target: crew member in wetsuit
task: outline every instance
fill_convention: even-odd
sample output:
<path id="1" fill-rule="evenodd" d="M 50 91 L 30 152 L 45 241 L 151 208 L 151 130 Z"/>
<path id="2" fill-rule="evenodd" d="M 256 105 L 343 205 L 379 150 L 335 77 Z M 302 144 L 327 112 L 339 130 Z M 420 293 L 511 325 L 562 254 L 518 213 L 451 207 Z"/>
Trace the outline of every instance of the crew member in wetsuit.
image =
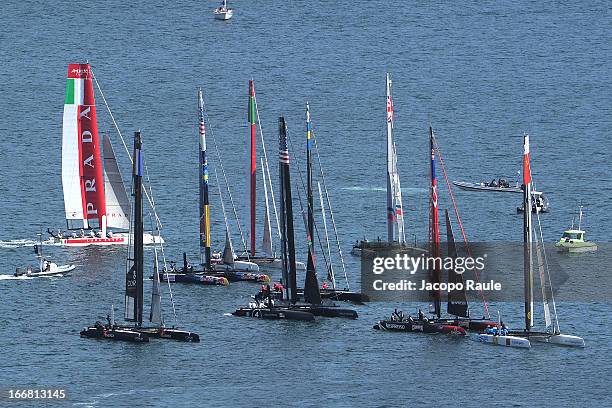
<path id="1" fill-rule="evenodd" d="M 419 308 L 418 311 L 418 319 L 419 321 L 423 321 L 424 319 L 424 315 L 421 308 Z"/>
<path id="2" fill-rule="evenodd" d="M 273 305 L 271 292 L 270 285 L 268 284 L 266 284 L 266 293 L 268 302 L 268 306 L 270 309 Z"/>

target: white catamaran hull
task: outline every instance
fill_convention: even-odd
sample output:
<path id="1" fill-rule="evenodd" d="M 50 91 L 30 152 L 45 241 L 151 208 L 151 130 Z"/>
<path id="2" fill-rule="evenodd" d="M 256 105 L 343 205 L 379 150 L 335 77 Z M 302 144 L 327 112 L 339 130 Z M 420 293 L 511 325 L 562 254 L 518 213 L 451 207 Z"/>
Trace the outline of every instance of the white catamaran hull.
<path id="1" fill-rule="evenodd" d="M 552 335 L 535 335 L 529 336 L 530 340 L 547 343 L 565 346 L 572 347 L 585 347 L 584 339 L 578 336 L 559 334 L 554 334 Z"/>
<path id="2" fill-rule="evenodd" d="M 244 261 L 234 261 L 233 264 L 225 264 L 221 263 L 212 265 L 213 270 L 219 272 L 259 272 L 259 267 L 256 263 Z"/>
<path id="3" fill-rule="evenodd" d="M 261 264 L 262 268 L 275 269 L 282 270 L 282 260 L 280 259 L 275 259 L 270 262 L 266 262 Z M 299 271 L 305 271 L 306 269 L 306 265 L 302 262 L 296 261 L 296 269 Z"/>
<path id="4" fill-rule="evenodd" d="M 478 334 L 478 341 L 489 344 L 508 347 L 523 348 L 531 348 L 531 344 L 529 340 L 525 338 L 513 336 L 498 336 L 490 334 Z"/>
<path id="5" fill-rule="evenodd" d="M 62 238 L 54 238 L 54 243 L 66 246 L 76 247 L 80 247 L 92 245 L 102 246 L 115 245 L 128 245 L 129 241 L 129 233 L 114 233 L 112 237 L 94 237 L 88 236 L 72 238 L 74 237 Z M 144 245 L 151 245 L 155 243 L 162 244 L 165 242 L 161 236 L 155 236 L 149 233 L 143 233 L 143 241 Z"/>

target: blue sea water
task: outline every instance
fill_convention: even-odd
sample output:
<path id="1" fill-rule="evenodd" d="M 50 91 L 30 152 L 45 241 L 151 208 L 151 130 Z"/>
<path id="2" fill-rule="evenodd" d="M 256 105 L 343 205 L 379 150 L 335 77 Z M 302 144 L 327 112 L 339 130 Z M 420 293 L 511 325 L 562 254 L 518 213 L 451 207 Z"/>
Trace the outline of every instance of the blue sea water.
<path id="1" fill-rule="evenodd" d="M 546 240 L 553 241 L 569 224 L 580 200 L 586 207 L 585 225 L 591 240 L 609 242 L 612 182 L 609 159 L 612 112 L 611 104 L 612 12 L 609 2 L 480 2 L 469 4 L 414 2 L 396 4 L 380 1 L 234 2 L 235 17 L 226 23 L 213 20 L 214 2 L 37 2 L 8 0 L 0 16 L 0 113 L 0 240 L 35 238 L 40 229 L 64 227 L 60 171 L 62 114 L 67 63 L 89 60 L 128 144 L 135 128 L 143 131 L 144 149 L 169 258 L 178 259 L 184 249 L 194 258 L 197 253 L 197 184 L 196 89 L 203 86 L 210 131 L 218 143 L 244 229 L 247 221 L 246 193 L 247 81 L 253 78 L 273 176 L 275 171 L 277 120 L 280 114 L 287 116 L 292 160 L 303 167 L 305 103 L 309 102 L 352 287 L 358 287 L 360 261 L 348 255 L 353 240 L 385 234 L 384 76 L 391 71 L 394 83 L 395 131 L 408 234 L 424 240 L 427 235 L 428 126 L 436 132 L 450 180 L 482 181 L 502 176 L 513 180 L 521 162 L 523 132 L 530 133 L 533 177 L 551 201 L 551 212 L 541 217 Z M 66 406 L 394 406 L 417 405 L 569 406 L 612 405 L 608 387 L 610 342 L 604 331 L 612 312 L 607 298 L 559 305 L 562 330 L 585 337 L 587 347 L 582 350 L 537 346 L 528 351 L 483 346 L 474 340 L 375 332 L 371 325 L 398 304 L 374 303 L 357 308 L 360 318 L 354 321 L 322 319 L 312 324 L 243 320 L 225 315 L 246 302 L 257 287 L 246 284 L 217 287 L 172 286 L 179 325 L 201 333 L 200 345 L 154 341 L 147 346 L 83 340 L 77 330 L 106 315 L 112 303 L 121 315 L 124 250 L 95 248 L 77 249 L 46 248 L 58 261 L 73 262 L 79 267 L 71 276 L 48 279 L 8 279 L 16 266 L 33 262 L 31 248 L 0 248 L 0 346 L 2 350 L 0 387 L 65 387 L 69 397 Z M 521 218 L 516 215 L 517 196 L 455 192 L 467 235 L 474 241 L 519 241 L 522 236 Z M 110 131 L 125 177 L 130 165 L 98 94 L 100 129 Z M 217 196 L 213 195 L 213 236 L 219 249 L 225 234 Z M 521 326 L 521 304 L 497 305 L 510 325 Z M 587 280 L 608 267 L 584 257 L 580 273 Z M 173 321 L 167 290 L 164 299 L 166 319 Z M 452 206 L 447 193 L 440 192 L 441 208 Z M 232 225 L 235 246 L 241 247 L 237 225 Z M 304 236 L 299 212 L 296 216 L 297 236 Z M 299 250 L 305 259 L 303 238 Z M 300 183 L 294 170 L 294 187 Z"/>

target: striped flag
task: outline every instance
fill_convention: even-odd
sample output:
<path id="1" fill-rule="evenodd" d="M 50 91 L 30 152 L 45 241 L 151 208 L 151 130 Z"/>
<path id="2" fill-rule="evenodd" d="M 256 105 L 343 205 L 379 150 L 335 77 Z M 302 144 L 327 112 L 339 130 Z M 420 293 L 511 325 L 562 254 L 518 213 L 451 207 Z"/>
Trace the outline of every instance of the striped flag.
<path id="1" fill-rule="evenodd" d="M 206 131 L 205 127 L 204 112 L 203 102 L 201 93 L 200 92 L 199 111 L 199 126 L 200 144 L 201 144 L 200 148 L 202 151 L 206 151 L 206 141 L 205 137 Z"/>
<path id="2" fill-rule="evenodd" d="M 387 122 L 392 122 L 393 120 L 393 104 L 391 95 L 388 95 L 387 98 L 387 107 L 386 105 L 387 113 Z"/>
<path id="3" fill-rule="evenodd" d="M 289 155 L 287 141 L 286 135 L 282 132 L 279 139 L 279 159 L 280 163 L 287 164 L 288 166 L 289 162 Z"/>

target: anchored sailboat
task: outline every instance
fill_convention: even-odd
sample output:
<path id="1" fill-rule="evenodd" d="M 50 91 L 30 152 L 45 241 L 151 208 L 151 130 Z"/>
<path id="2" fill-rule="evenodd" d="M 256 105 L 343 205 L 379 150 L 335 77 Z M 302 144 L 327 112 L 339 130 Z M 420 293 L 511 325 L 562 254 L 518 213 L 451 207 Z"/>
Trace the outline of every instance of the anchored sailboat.
<path id="1" fill-rule="evenodd" d="M 227 7 L 227 1 L 223 0 L 220 6 L 214 9 L 214 15 L 215 19 L 220 20 L 228 20 L 232 18 L 233 14 L 233 9 Z"/>
<path id="2" fill-rule="evenodd" d="M 134 199 L 132 256 L 127 259 L 125 290 L 125 320 L 134 324 L 125 326 L 117 325 L 109 315 L 107 325 L 98 321 L 93 326 L 84 328 L 80 333 L 81 337 L 111 340 L 138 342 L 148 342 L 150 337 L 178 340 L 188 342 L 199 342 L 199 336 L 194 333 L 165 327 L 161 314 L 161 297 L 159 284 L 160 280 L 157 264 L 157 251 L 154 252 L 154 278 L 152 294 L 150 320 L 153 326 L 143 326 L 143 307 L 144 239 L 143 216 L 143 188 L 142 184 L 143 168 L 143 160 L 141 148 L 141 133 L 137 130 L 134 137 L 134 148 L 132 176 L 133 180 L 133 194 Z"/>
<path id="3" fill-rule="evenodd" d="M 54 232 L 48 230 L 55 243 L 70 246 L 105 245 L 128 245 L 130 235 L 125 231 L 129 230 L 130 205 L 109 137 L 105 134 L 102 145 L 99 140 L 93 84 L 93 75 L 90 65 L 86 64 L 69 64 L 63 119 L 62 158 L 62 180 L 67 228 L 72 233 Z M 164 241 L 161 237 L 146 232 L 143 237 L 145 245 Z M 104 148 L 103 162 L 100 146 Z"/>

